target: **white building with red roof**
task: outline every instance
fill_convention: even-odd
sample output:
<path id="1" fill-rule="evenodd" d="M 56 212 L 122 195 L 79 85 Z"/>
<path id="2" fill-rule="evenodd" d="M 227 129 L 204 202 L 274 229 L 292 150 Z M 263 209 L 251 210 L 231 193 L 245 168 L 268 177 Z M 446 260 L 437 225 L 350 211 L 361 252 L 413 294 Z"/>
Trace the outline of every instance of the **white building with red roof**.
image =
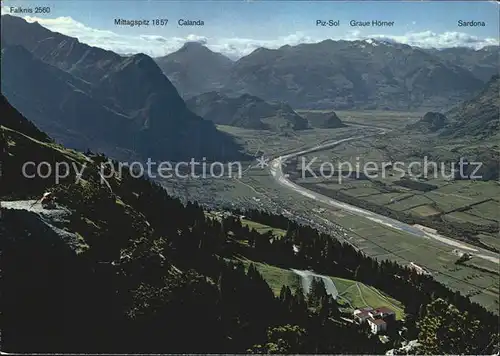
<path id="1" fill-rule="evenodd" d="M 382 319 L 376 319 L 371 318 L 367 319 L 368 324 L 370 327 L 371 331 L 373 334 L 377 334 L 379 333 L 387 330 L 387 323 Z"/>
<path id="2" fill-rule="evenodd" d="M 356 309 L 353 313 L 354 320 L 355 320 L 360 324 L 367 322 L 371 329 L 372 333 L 377 334 L 381 332 L 386 331 L 388 324 L 394 323 L 396 319 L 396 315 L 393 310 L 385 306 L 383 307 L 374 308 L 368 307 L 360 309 Z"/>

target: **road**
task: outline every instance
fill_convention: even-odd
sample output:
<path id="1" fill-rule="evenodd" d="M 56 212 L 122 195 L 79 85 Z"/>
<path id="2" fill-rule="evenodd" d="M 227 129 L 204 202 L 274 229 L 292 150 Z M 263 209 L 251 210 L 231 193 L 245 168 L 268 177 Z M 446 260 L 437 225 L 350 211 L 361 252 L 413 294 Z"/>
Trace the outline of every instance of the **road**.
<path id="1" fill-rule="evenodd" d="M 310 271 L 291 269 L 294 273 L 301 277 L 302 287 L 304 294 L 308 294 L 313 278 L 317 278 L 322 280 L 325 287 L 326 292 L 330 295 L 336 300 L 338 296 L 338 292 L 336 287 L 334 283 L 330 277 L 318 274 Z"/>
<path id="2" fill-rule="evenodd" d="M 282 167 L 284 162 L 289 159 L 306 154 L 332 148 L 342 143 L 365 138 L 375 135 L 384 134 L 390 130 L 385 129 L 381 129 L 378 133 L 369 135 L 352 137 L 323 144 L 307 149 L 277 157 L 270 162 L 269 166 L 272 177 L 282 186 L 299 194 L 308 198 L 336 208 L 341 209 L 355 215 L 360 216 L 381 225 L 387 226 L 406 233 L 422 238 L 436 240 L 446 245 L 463 250 L 476 257 L 498 264 L 500 263 L 499 255 L 495 253 L 436 233 L 427 228 L 407 224 L 403 222 L 336 200 L 298 185 L 289 180 L 287 175 L 283 174 Z"/>

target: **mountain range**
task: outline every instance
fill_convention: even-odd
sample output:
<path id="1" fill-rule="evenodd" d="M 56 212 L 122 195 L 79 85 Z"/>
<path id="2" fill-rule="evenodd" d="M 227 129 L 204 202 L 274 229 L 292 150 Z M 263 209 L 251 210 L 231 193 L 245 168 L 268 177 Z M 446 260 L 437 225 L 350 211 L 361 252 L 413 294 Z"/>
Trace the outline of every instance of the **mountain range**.
<path id="1" fill-rule="evenodd" d="M 486 83 L 493 75 L 498 74 L 499 46 L 487 46 L 477 50 L 466 47 L 462 47 L 438 49 L 429 49 L 426 51 L 448 62 L 456 64 L 470 71 L 474 76 Z"/>
<path id="2" fill-rule="evenodd" d="M 496 75 L 489 80 L 481 91 L 476 96 L 457 105 L 453 108 L 445 113 L 433 112 L 426 113 L 423 118 L 414 124 L 408 126 L 408 129 L 431 133 L 436 132 L 442 137 L 449 137 L 453 138 L 468 137 L 479 139 L 490 137 L 498 134 L 500 127 L 500 76 Z"/>
<path id="3" fill-rule="evenodd" d="M 108 177 L 104 185 L 100 173 L 105 156 L 74 151 L 57 143 L 111 153 L 115 158 L 134 156 L 177 160 L 200 156 L 217 159 L 241 156 L 232 138 L 216 130 L 211 112 L 228 111 L 233 124 L 300 123 L 308 123 L 289 106 L 245 93 L 235 97 L 213 92 L 184 101 L 153 59 L 142 54 L 125 57 L 83 44 L 77 40 L 10 16 L 2 16 L 2 94 L 0 98 L 0 250 L 2 254 L 2 348 L 17 353 L 83 353 L 304 354 L 385 354 L 393 343 L 385 343 L 368 329 L 345 318 L 346 302 L 332 298 L 321 281 L 314 279 L 308 292 L 290 268 L 312 270 L 329 280 L 335 276 L 339 282 L 375 292 L 405 319 L 393 324 L 396 343 L 399 325 L 405 324 L 404 337 L 418 340 L 417 354 L 498 354 L 497 317 L 469 298 L 426 275 L 422 275 L 392 260 L 377 261 L 348 243 L 336 238 L 336 228 L 324 233 L 280 215 L 251 209 L 240 211 L 207 211 L 191 201 L 186 204 L 168 195 L 163 187 L 152 181 L 134 177 L 128 171 Z M 498 80 L 497 76 L 475 97 L 448 112 L 453 135 L 481 134 L 498 128 Z M 28 177 L 24 169 L 26 161 L 55 168 L 66 162 L 71 173 L 60 181 L 55 169 Z M 45 209 L 38 199 L 49 190 L 55 199 L 55 208 Z M 316 119 L 335 124 L 339 118 L 331 111 Z M 498 159 L 492 159 L 491 171 L 498 177 Z M 204 110 L 208 121 L 189 110 Z M 255 230 L 249 224 L 269 228 Z"/>
<path id="4" fill-rule="evenodd" d="M 500 99 L 499 94 L 500 76 L 493 76 L 476 96 L 457 105 L 450 110 L 443 112 L 428 112 L 417 122 L 407 126 L 407 131 L 394 133 L 392 136 L 384 138 L 384 144 L 390 144 L 394 151 L 398 150 L 401 155 L 398 159 L 403 160 L 410 159 L 417 151 L 419 157 L 426 156 L 437 161 L 457 162 L 461 159 L 471 162 L 481 162 L 479 170 L 475 172 L 475 165 L 470 165 L 466 171 L 466 175 L 482 176 L 481 180 L 499 180 L 500 172 L 498 144 L 500 136 Z"/>
<path id="5" fill-rule="evenodd" d="M 500 76 L 494 75 L 488 82 L 481 92 L 477 96 L 458 105 L 446 113 L 451 122 L 449 126 L 445 128 L 443 135 L 447 135 L 457 137 L 474 136 L 480 138 L 486 138 L 494 135 L 498 135 L 500 127 Z"/>
<path id="6" fill-rule="evenodd" d="M 207 92 L 221 90 L 230 73 L 233 64 L 232 60 L 219 53 L 213 52 L 199 42 L 188 42 L 181 48 L 175 52 L 166 56 L 155 59 L 158 65 L 183 97 L 187 98 Z"/>
<path id="7" fill-rule="evenodd" d="M 119 160 L 147 158 L 177 160 L 205 157 L 210 160 L 240 159 L 242 148 L 230 135 L 217 130 L 215 123 L 261 129 L 305 129 L 311 124 L 294 110 L 299 108 L 428 110 L 443 112 L 454 107 L 457 113 L 456 131 L 469 132 L 466 120 L 457 118 L 462 111 L 464 118 L 471 117 L 470 107 L 487 106 L 481 113 L 489 116 L 494 108 L 489 101 L 470 102 L 460 109 L 457 104 L 471 99 L 484 88 L 486 76 L 497 71 L 498 47 L 492 46 L 477 50 L 458 48 L 431 50 L 374 40 L 352 41 L 326 41 L 271 49 L 260 48 L 234 62 L 198 43 L 187 43 L 178 51 L 161 58 L 153 59 L 143 54 L 125 56 L 81 43 L 77 39 L 53 32 L 36 23 L 29 23 L 18 17 L 2 15 L 1 41 L 2 49 L 2 91 L 12 105 L 58 142 L 72 148 L 103 152 Z M 312 115 L 309 121 L 314 121 L 313 127 L 340 127 L 336 116 Z M 476 130 L 493 129 L 498 126 L 484 126 L 481 119 Z M 452 135 L 448 129 L 442 133 Z"/>
<path id="8" fill-rule="evenodd" d="M 191 98 L 186 101 L 187 107 L 197 114 L 217 124 L 235 126 L 252 129 L 260 129 L 281 130 L 286 129 L 297 130 L 301 130 L 309 128 L 308 121 L 295 112 L 290 106 L 285 103 L 273 103 L 267 102 L 260 98 L 247 94 L 236 97 L 229 97 L 217 92 L 209 92 Z"/>
<path id="9" fill-rule="evenodd" d="M 449 122 L 448 118 L 442 113 L 438 112 L 427 112 L 422 118 L 415 123 L 407 126 L 408 129 L 426 133 L 431 133 L 436 132 L 443 129 Z"/>
<path id="10" fill-rule="evenodd" d="M 77 39 L 49 31 L 37 23 L 29 23 L 18 17 L 2 15 L 2 92 L 19 111 L 55 139 L 69 147 L 103 152 L 117 159 L 142 159 L 149 157 L 156 159 L 184 160 L 192 157 L 223 160 L 241 157 L 240 148 L 230 136 L 217 130 L 214 124 L 196 115 L 189 110 L 173 85 L 162 72 L 153 59 L 143 54 L 123 57 L 112 52 L 80 43 Z"/>
<path id="11" fill-rule="evenodd" d="M 277 100 L 291 103 L 295 109 L 375 109 L 418 110 L 450 108 L 457 103 L 474 95 L 498 69 L 498 46 L 492 46 L 477 50 L 462 48 L 435 50 L 424 49 L 403 44 L 374 40 L 348 41 L 325 40 L 321 42 L 294 46 L 286 45 L 277 49 L 260 48 L 234 62 L 218 53 L 213 52 L 200 44 L 188 44 L 178 51 L 156 60 L 166 75 L 179 87 L 186 98 L 213 90 L 232 95 L 251 94 L 269 101 Z"/>
<path id="12" fill-rule="evenodd" d="M 311 126 L 315 128 L 324 128 L 328 129 L 344 127 L 346 126 L 334 111 L 306 111 L 299 113 L 308 120 Z"/>

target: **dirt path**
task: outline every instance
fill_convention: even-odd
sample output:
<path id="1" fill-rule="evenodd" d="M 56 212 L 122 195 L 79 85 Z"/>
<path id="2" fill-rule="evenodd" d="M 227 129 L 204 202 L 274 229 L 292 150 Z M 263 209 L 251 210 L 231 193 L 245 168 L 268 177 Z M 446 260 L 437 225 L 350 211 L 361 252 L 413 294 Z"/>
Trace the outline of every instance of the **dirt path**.
<path id="1" fill-rule="evenodd" d="M 370 306 L 366 301 L 363 296 L 363 294 L 360 287 L 359 286 L 359 285 L 356 281 L 356 284 L 355 284 L 357 288 L 361 299 L 365 306 Z"/>

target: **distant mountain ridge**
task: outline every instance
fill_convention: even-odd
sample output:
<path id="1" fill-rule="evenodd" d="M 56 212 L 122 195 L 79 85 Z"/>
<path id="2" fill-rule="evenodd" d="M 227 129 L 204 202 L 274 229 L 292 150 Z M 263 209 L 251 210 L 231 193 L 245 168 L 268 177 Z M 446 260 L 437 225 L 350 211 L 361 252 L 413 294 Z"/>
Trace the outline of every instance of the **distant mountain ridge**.
<path id="1" fill-rule="evenodd" d="M 163 57 L 154 59 L 158 65 L 184 98 L 187 98 L 207 92 L 223 88 L 232 68 L 233 61 L 221 54 L 212 51 L 200 43 L 194 42 L 187 42 L 177 51 Z"/>
<path id="2" fill-rule="evenodd" d="M 341 120 L 336 113 L 332 111 L 326 112 L 306 111 L 308 112 L 301 113 L 309 122 L 312 127 L 319 128 L 340 128 L 346 126 Z"/>
<path id="3" fill-rule="evenodd" d="M 468 70 L 476 77 L 486 83 L 493 75 L 498 74 L 498 67 L 500 46 L 493 46 L 487 46 L 477 50 L 466 47 L 462 47 L 427 50 L 430 52 L 448 62 L 456 64 L 463 68 Z"/>
<path id="4" fill-rule="evenodd" d="M 285 103 L 273 103 L 267 102 L 260 98 L 248 94 L 244 94 L 238 97 L 229 97 L 217 92 L 209 92 L 192 98 L 186 101 L 187 106 L 194 112 L 203 117 L 217 124 L 235 126 L 252 129 L 263 129 L 280 130 L 284 129 L 301 130 L 309 128 L 308 121 L 295 112 L 290 106 Z"/>
<path id="5" fill-rule="evenodd" d="M 160 62 L 169 59 L 163 71 L 187 97 L 203 92 L 216 91 L 235 96 L 247 93 L 260 97 L 268 101 L 282 101 L 292 103 L 294 108 L 323 109 L 385 109 L 402 110 L 450 108 L 457 103 L 474 95 L 497 68 L 498 52 L 489 47 L 478 51 L 456 48 L 441 50 L 429 50 L 394 42 L 370 39 L 357 41 L 331 40 L 294 46 L 286 45 L 276 49 L 260 48 L 234 62 L 227 60 L 213 60 L 221 55 L 196 43 L 196 51 L 184 48 L 156 61 Z M 203 78 L 214 72 L 214 85 Z M 190 76 L 188 68 L 192 68 L 198 74 Z M 195 70 L 191 63 L 199 63 Z"/>
<path id="6" fill-rule="evenodd" d="M 440 130 L 444 128 L 449 122 L 448 118 L 444 114 L 437 112 L 427 112 L 422 119 L 413 124 L 408 125 L 408 129 L 412 130 L 416 130 L 422 132 L 435 132 Z"/>
<path id="7" fill-rule="evenodd" d="M 18 110 L 57 140 L 72 148 L 99 150 L 121 160 L 135 157 L 176 160 L 205 157 L 210 160 L 234 159 L 241 157 L 240 148 L 229 135 L 218 131 L 214 125 L 189 111 L 176 89 L 150 57 L 140 54 L 129 57 L 122 57 L 114 53 L 80 43 L 77 39 L 49 31 L 37 23 L 29 23 L 18 17 L 2 15 L 2 92 Z"/>
<path id="8" fill-rule="evenodd" d="M 406 45 L 361 41 L 338 41 L 327 40 L 314 44 L 302 44 L 294 47 L 286 46 L 276 50 L 258 50 L 238 61 L 233 68 L 231 79 L 231 88 L 236 91 L 245 90 L 252 94 L 260 95 L 266 99 L 284 100 L 293 103 L 295 107 L 316 108 L 335 108 L 339 109 L 356 108 L 374 109 L 383 108 L 410 110 L 423 107 L 442 107 L 466 97 L 481 87 L 482 82 L 465 69 L 445 62 L 420 49 Z"/>
<path id="9" fill-rule="evenodd" d="M 422 119 L 411 125 L 408 125 L 407 129 L 427 133 L 437 133 L 442 137 L 458 138 L 463 137 L 473 137 L 477 139 L 485 138 L 496 135 L 500 133 L 500 76 L 494 75 L 486 84 L 481 92 L 471 99 L 458 104 L 452 109 L 445 113 L 433 112 L 427 112 Z"/>
<path id="10" fill-rule="evenodd" d="M 134 131 L 139 135 L 140 124 L 134 125 L 134 121 L 130 117 L 117 112 L 106 106 L 99 100 L 94 98 L 94 88 L 87 82 L 72 76 L 66 72 L 37 59 L 22 46 L 3 46 L 2 51 L 2 92 L 17 109 L 24 115 L 29 118 L 43 130 L 51 133 L 55 140 L 68 146 L 84 150 L 88 148 L 103 152 L 113 152 L 114 156 L 119 156 L 125 159 L 127 146 L 132 152 L 135 148 L 132 137 Z"/>

